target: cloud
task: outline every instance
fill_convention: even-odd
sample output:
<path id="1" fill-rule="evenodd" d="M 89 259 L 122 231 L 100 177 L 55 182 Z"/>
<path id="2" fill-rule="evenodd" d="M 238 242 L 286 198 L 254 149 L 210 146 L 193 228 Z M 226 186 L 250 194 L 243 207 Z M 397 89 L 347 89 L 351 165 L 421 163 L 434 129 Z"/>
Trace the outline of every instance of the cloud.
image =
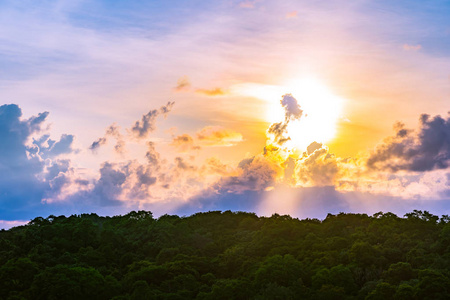
<path id="1" fill-rule="evenodd" d="M 259 155 L 252 158 L 242 160 L 239 164 L 237 169 L 238 175 L 234 175 L 226 177 L 222 177 L 215 185 L 213 188 L 219 192 L 236 193 L 238 194 L 247 191 L 261 191 L 275 184 L 277 178 L 282 170 L 277 164 L 275 164 L 264 156 Z"/>
<path id="2" fill-rule="evenodd" d="M 298 14 L 298 12 L 296 11 L 292 11 L 288 13 L 287 13 L 285 17 L 287 18 L 285 19 L 297 18 Z"/>
<path id="3" fill-rule="evenodd" d="M 284 95 L 281 101 L 281 104 L 285 110 L 285 119 L 286 121 L 293 120 L 297 120 L 301 118 L 303 114 L 303 111 L 295 98 L 290 94 L 285 94 L 287 95 Z"/>
<path id="4" fill-rule="evenodd" d="M 174 103 L 169 101 L 165 106 L 161 106 L 159 110 L 154 109 L 150 111 L 146 114 L 142 116 L 141 120 L 136 121 L 134 125 L 131 129 L 135 136 L 139 138 L 147 138 L 148 134 L 156 129 L 156 120 L 159 115 L 166 117 L 173 107 Z"/>
<path id="5" fill-rule="evenodd" d="M 30 221 L 18 220 L 9 221 L 5 220 L 0 220 L 0 230 L 3 229 L 7 230 L 13 227 L 24 225 L 28 223 Z"/>
<path id="6" fill-rule="evenodd" d="M 243 139 L 241 134 L 232 130 L 228 129 L 218 126 L 207 126 L 196 132 L 195 138 L 188 134 L 184 134 L 174 137 L 172 141 L 171 146 L 176 147 L 179 152 L 186 152 L 192 150 L 199 150 L 203 147 L 224 147 L 233 146 L 242 141 Z"/>
<path id="7" fill-rule="evenodd" d="M 420 44 L 414 45 L 404 44 L 403 47 L 404 50 L 407 51 L 417 51 L 421 50 L 422 46 Z"/>
<path id="8" fill-rule="evenodd" d="M 34 137 L 32 144 L 28 149 L 29 153 L 38 154 L 42 158 L 50 158 L 58 156 L 63 154 L 78 153 L 79 150 L 73 148 L 73 144 L 75 137 L 69 134 L 65 134 L 61 135 L 60 140 L 58 141 L 51 139 L 49 134 L 45 134 L 36 139 Z"/>
<path id="9" fill-rule="evenodd" d="M 287 128 L 291 120 L 299 120 L 303 115 L 303 111 L 295 98 L 290 94 L 285 94 L 280 101 L 280 102 L 285 112 L 285 120 L 281 122 L 275 123 L 272 124 L 266 132 L 272 137 L 272 143 L 279 146 L 283 146 L 286 142 L 290 140 L 290 136 L 286 136 L 287 132 Z"/>
<path id="10" fill-rule="evenodd" d="M 230 174 L 232 174 L 236 173 L 230 165 L 221 162 L 218 158 L 213 157 L 209 157 L 211 158 L 206 159 L 205 163 L 203 166 L 203 171 L 207 174 L 217 174 L 221 176 L 230 176 Z"/>
<path id="11" fill-rule="evenodd" d="M 147 145 L 148 147 L 145 156 L 147 159 L 148 163 L 158 169 L 161 163 L 160 160 L 160 154 L 156 151 L 155 144 L 154 142 L 148 142 Z"/>
<path id="12" fill-rule="evenodd" d="M 422 114 L 420 118 L 420 127 L 415 131 L 406 129 L 400 124 L 395 125 L 396 135 L 385 139 L 383 143 L 377 146 L 370 156 L 367 161 L 367 165 L 370 169 L 383 170 L 388 170 L 394 172 L 403 170 L 420 172 L 429 171 L 437 169 L 445 169 L 448 167 L 450 158 L 450 118 L 445 119 L 440 116 L 436 116 L 432 118 L 428 115 Z"/>
<path id="13" fill-rule="evenodd" d="M 0 105 L 0 205 L 0 219 L 11 218 L 15 216 L 25 217 L 31 217 L 43 209 L 42 200 L 47 196 L 59 193 L 63 184 L 63 178 L 70 168 L 70 161 L 57 159 L 60 155 L 72 153 L 73 135 L 63 134 L 59 141 L 52 140 L 47 133 L 34 139 L 33 136 L 42 134 L 44 124 L 49 112 L 41 113 L 28 119 L 22 119 L 22 111 L 16 104 Z"/>
<path id="14" fill-rule="evenodd" d="M 189 171 L 195 171 L 197 168 L 195 166 L 191 165 L 185 161 L 185 159 L 181 157 L 177 157 L 175 158 L 176 166 L 177 168 L 182 170 Z"/>
<path id="15" fill-rule="evenodd" d="M 324 144 L 316 142 L 315 141 L 311 143 L 307 148 L 307 154 L 309 155 L 313 153 L 317 150 L 322 148 Z"/>
<path id="16" fill-rule="evenodd" d="M 243 140 L 243 138 L 241 134 L 237 132 L 218 126 L 207 126 L 202 129 L 196 133 L 196 137 L 202 146 L 231 146 Z"/>
<path id="17" fill-rule="evenodd" d="M 225 93 L 227 92 L 220 88 L 216 88 L 212 89 L 196 89 L 196 91 L 194 92 L 208 96 L 219 96 L 227 94 Z"/>
<path id="18" fill-rule="evenodd" d="M 115 167 L 115 165 L 107 162 L 103 164 L 100 170 L 100 178 L 96 183 L 91 195 L 95 197 L 100 203 L 110 205 L 119 202 L 119 196 L 122 191 L 122 186 L 126 180 L 128 174 L 121 169 Z"/>
<path id="19" fill-rule="evenodd" d="M 184 76 L 178 79 L 176 87 L 173 89 L 177 92 L 181 92 L 190 90 L 191 84 L 188 76 Z"/>
<path id="20" fill-rule="evenodd" d="M 317 142 L 312 142 L 302 154 L 272 143 L 269 137 L 263 151 L 253 156 L 242 159 L 237 165 L 221 162 L 218 158 L 210 157 L 201 162 L 196 161 L 197 157 L 185 155 L 161 155 L 155 142 L 147 141 L 140 157 L 118 162 L 110 161 L 103 162 L 95 178 L 84 175 L 72 166 L 68 154 L 73 153 L 73 136 L 66 134 L 54 141 L 45 130 L 45 113 L 22 120 L 20 107 L 14 106 L 0 106 L 0 137 L 9 142 L 0 144 L 0 154 L 8 154 L 10 158 L 0 155 L 0 202 L 0 221 L 5 215 L 23 218 L 47 211 L 63 211 L 72 213 L 78 210 L 113 211 L 157 208 L 165 213 L 170 211 L 182 213 L 204 209 L 230 209 L 256 211 L 262 214 L 278 211 L 295 215 L 315 214 L 373 208 L 370 203 L 358 204 L 361 195 L 379 202 L 382 197 L 419 200 L 443 199 L 450 194 L 449 174 L 446 170 L 450 149 L 449 119 L 422 115 L 420 128 L 416 130 L 406 129 L 402 123 L 395 124 L 395 136 L 388 138 L 371 153 L 368 158 L 340 158 L 331 153 L 327 146 Z M 182 152 L 196 147 L 229 146 L 242 141 L 242 135 L 232 130 L 217 126 L 208 126 L 197 131 L 195 135 L 182 134 L 173 138 L 172 145 Z M 287 125 L 292 120 L 298 120 L 304 113 L 293 96 L 285 95 L 280 102 L 285 111 L 285 121 L 276 124 Z M 155 118 L 169 113 L 173 104 L 169 104 L 157 110 L 152 110 L 139 121 L 139 128 L 148 133 L 154 130 Z M 106 129 L 104 139 L 124 139 L 117 124 L 113 124 Z M 286 136 L 285 128 L 276 129 Z M 415 171 L 395 173 L 391 170 Z"/>
<path id="21" fill-rule="evenodd" d="M 32 117 L 27 120 L 21 120 L 22 113 L 20 108 L 14 104 L 0 106 L 0 165 L 2 181 L 14 178 L 16 174 L 20 173 L 20 175 L 26 177 L 30 180 L 33 180 L 33 175 L 38 173 L 43 170 L 43 163 L 38 155 L 39 151 L 37 147 L 25 145 L 32 134 L 40 132 L 42 124 L 49 113 L 40 114 L 36 117 Z"/>
<path id="22" fill-rule="evenodd" d="M 285 143 L 290 140 L 290 137 L 284 135 L 287 133 L 287 127 L 288 123 L 284 122 L 279 122 L 277 123 L 273 123 L 269 128 L 267 132 L 269 134 L 273 136 L 273 140 L 272 141 L 274 144 L 282 146 Z"/>
<path id="23" fill-rule="evenodd" d="M 197 150 L 201 149 L 201 147 L 194 144 L 194 140 L 190 135 L 186 134 L 183 134 L 178 136 L 174 137 L 172 142 L 170 145 L 175 147 L 181 152 L 186 152 L 192 150 Z"/>
<path id="24" fill-rule="evenodd" d="M 261 0 L 246 0 L 239 2 L 239 7 L 244 8 L 251 9 L 255 8 L 255 5 Z"/>
<path id="25" fill-rule="evenodd" d="M 120 131 L 120 127 L 115 123 L 114 123 L 107 128 L 104 136 L 99 138 L 95 141 L 93 142 L 89 148 L 90 150 L 95 151 L 101 146 L 106 144 L 108 140 L 109 136 L 115 139 L 116 141 L 116 145 L 115 143 L 114 149 L 116 153 L 122 154 L 126 151 L 125 146 L 125 141 L 123 136 Z"/>
<path id="26" fill-rule="evenodd" d="M 93 142 L 89 148 L 89 149 L 93 151 L 97 150 L 101 146 L 106 144 L 107 140 L 107 138 L 106 137 L 102 137 Z"/>
<path id="27" fill-rule="evenodd" d="M 308 148 L 308 155 L 303 156 L 296 162 L 295 173 L 296 183 L 305 186 L 333 186 L 335 185 L 340 168 L 339 169 L 338 161 L 334 155 L 329 153 L 328 148 L 318 143 L 312 143 Z"/>

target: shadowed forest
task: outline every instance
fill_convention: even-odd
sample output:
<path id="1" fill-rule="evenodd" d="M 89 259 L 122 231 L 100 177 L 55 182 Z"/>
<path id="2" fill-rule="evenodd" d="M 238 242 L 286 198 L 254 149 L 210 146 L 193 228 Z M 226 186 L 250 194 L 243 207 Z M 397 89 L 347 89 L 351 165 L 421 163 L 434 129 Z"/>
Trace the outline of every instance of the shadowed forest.
<path id="1" fill-rule="evenodd" d="M 147 211 L 131 212 L 125 216 L 103 217 L 93 214 L 39 217 L 22 226 L 0 231 L 0 299 L 247 299 L 450 299 L 450 218 L 445 215 L 440 218 L 427 212 L 415 210 L 401 218 L 391 213 L 329 215 L 322 221 L 315 219 L 300 220 L 275 214 L 270 217 L 259 217 L 251 213 L 229 211 L 200 213 L 187 217 L 165 215 L 156 219 Z"/>

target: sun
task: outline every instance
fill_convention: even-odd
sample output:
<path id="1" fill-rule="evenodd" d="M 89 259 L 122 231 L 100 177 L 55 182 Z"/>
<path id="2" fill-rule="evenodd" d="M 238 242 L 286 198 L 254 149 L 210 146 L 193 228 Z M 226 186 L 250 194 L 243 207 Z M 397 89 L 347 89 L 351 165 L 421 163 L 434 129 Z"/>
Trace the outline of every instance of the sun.
<path id="1" fill-rule="evenodd" d="M 317 80 L 313 79 L 305 79 L 292 82 L 288 87 L 292 94 L 305 113 L 301 119 L 290 122 L 287 129 L 288 135 L 291 139 L 289 143 L 291 147 L 296 147 L 303 150 L 313 142 L 326 143 L 330 141 L 336 136 L 337 128 L 337 124 L 342 113 L 343 103 L 343 99 L 335 95 L 324 85 Z"/>
<path id="2" fill-rule="evenodd" d="M 291 138 L 284 146 L 290 149 L 306 150 L 307 146 L 313 142 L 326 143 L 331 141 L 336 135 L 338 122 L 341 117 L 344 103 L 344 99 L 332 93 L 329 88 L 316 78 L 304 78 L 300 79 L 292 80 L 281 86 L 256 84 L 246 84 L 239 87 L 239 93 L 265 100 L 267 106 L 265 119 L 271 123 L 280 122 L 284 120 L 285 112 L 280 102 L 283 95 L 290 94 L 295 98 L 303 111 L 303 116 L 298 120 L 291 120 L 287 128 L 287 135 Z"/>

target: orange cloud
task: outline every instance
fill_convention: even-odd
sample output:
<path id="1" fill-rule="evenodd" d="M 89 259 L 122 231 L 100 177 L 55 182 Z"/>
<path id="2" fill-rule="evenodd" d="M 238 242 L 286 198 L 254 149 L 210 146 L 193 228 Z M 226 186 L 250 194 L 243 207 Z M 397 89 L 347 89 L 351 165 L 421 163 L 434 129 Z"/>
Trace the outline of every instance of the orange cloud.
<path id="1" fill-rule="evenodd" d="M 181 152 L 186 152 L 190 150 L 199 150 L 200 148 L 201 147 L 194 145 L 194 140 L 190 135 L 186 134 L 182 134 L 174 138 L 171 144 L 170 145 L 175 147 Z"/>
<path id="2" fill-rule="evenodd" d="M 196 93 L 203 94 L 209 96 L 216 96 L 225 95 L 226 93 L 226 91 L 225 91 L 220 88 L 217 88 L 213 89 L 198 89 L 197 88 Z"/>
<path id="3" fill-rule="evenodd" d="M 197 132 L 197 138 L 201 143 L 202 145 L 211 146 L 231 146 L 243 140 L 242 136 L 240 133 L 220 127 L 216 126 L 208 126 Z"/>
<path id="4" fill-rule="evenodd" d="M 180 78 L 179 78 L 177 82 L 177 86 L 173 89 L 177 92 L 187 91 L 191 86 L 191 84 L 188 76 L 184 76 Z"/>
<path id="5" fill-rule="evenodd" d="M 288 13 L 287 13 L 285 17 L 288 19 L 292 18 L 296 18 L 298 14 L 298 13 L 297 11 L 293 11 Z"/>

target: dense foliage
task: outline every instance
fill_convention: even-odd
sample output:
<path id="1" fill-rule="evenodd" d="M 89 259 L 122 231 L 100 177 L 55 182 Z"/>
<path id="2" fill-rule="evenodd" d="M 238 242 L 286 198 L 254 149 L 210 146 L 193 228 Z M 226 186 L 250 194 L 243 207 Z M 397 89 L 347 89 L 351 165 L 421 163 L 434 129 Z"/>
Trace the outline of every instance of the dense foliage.
<path id="1" fill-rule="evenodd" d="M 298 220 L 287 216 L 258 217 L 251 213 L 216 212 L 200 213 L 187 217 L 165 215 L 155 220 L 150 212 L 140 211 L 121 216 L 103 217 L 94 214 L 40 217 L 33 220 L 27 225 L 0 231 L 0 299 L 256 299 L 450 299 L 450 220 L 448 216 L 438 217 L 427 212 L 415 211 L 401 218 L 391 213 L 378 213 L 373 216 L 362 214 L 347 214 L 329 215 L 322 221 L 315 219 Z"/>

